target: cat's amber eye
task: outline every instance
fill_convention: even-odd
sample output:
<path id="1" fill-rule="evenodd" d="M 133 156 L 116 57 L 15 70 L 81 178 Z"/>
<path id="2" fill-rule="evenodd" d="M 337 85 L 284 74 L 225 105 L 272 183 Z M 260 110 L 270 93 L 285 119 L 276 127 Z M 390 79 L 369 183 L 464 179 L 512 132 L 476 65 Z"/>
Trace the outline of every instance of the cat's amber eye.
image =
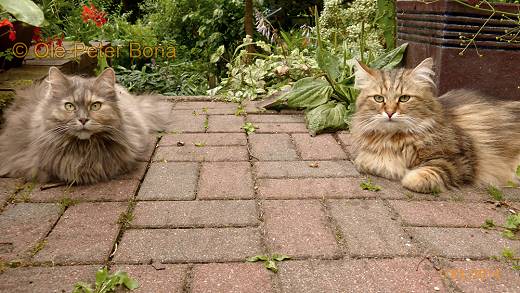
<path id="1" fill-rule="evenodd" d="M 411 97 L 407 95 L 403 95 L 399 97 L 399 102 L 403 102 L 403 103 L 408 101 L 410 98 Z"/>
<path id="2" fill-rule="evenodd" d="M 75 111 L 76 109 L 76 107 L 74 106 L 75 105 L 69 102 L 67 102 L 64 104 L 64 108 L 68 111 Z"/>
<path id="3" fill-rule="evenodd" d="M 379 95 L 377 95 L 373 97 L 376 102 L 379 103 L 385 102 L 384 101 L 384 97 Z"/>
<path id="4" fill-rule="evenodd" d="M 96 102 L 92 104 L 91 103 L 90 110 L 95 111 L 96 111 L 100 109 L 102 104 L 100 103 L 102 102 Z"/>

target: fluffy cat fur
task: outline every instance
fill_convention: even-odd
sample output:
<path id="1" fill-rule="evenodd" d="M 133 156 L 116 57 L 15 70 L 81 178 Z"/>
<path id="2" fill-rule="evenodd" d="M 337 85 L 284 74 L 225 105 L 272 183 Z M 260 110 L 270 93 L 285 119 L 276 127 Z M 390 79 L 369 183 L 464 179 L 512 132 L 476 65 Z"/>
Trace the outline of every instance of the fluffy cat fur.
<path id="1" fill-rule="evenodd" d="M 484 185 L 504 185 L 509 181 L 519 181 L 515 174 L 515 169 L 520 163 L 520 101 L 506 102 L 491 99 L 475 91 L 461 90 L 451 91 L 438 98 L 434 95 L 433 62 L 431 58 L 427 58 L 414 69 L 400 69 L 385 71 L 375 70 L 357 62 L 356 67 L 356 87 L 361 91 L 356 103 L 356 112 L 353 118 L 351 131 L 356 142 L 355 151 L 355 166 L 362 172 L 400 181 L 404 187 L 413 191 L 425 193 L 442 191 L 467 184 Z"/>
<path id="2" fill-rule="evenodd" d="M 42 182 L 59 181 L 70 183 L 87 184 L 107 180 L 131 170 L 140 156 L 146 151 L 149 134 L 153 131 L 165 129 L 170 109 L 170 104 L 151 97 L 130 95 L 126 90 L 115 83 L 115 72 L 111 69 L 106 69 L 98 78 L 84 78 L 76 76 L 65 76 L 55 67 L 49 69 L 48 78 L 41 83 L 18 93 L 14 103 L 5 114 L 6 122 L 0 137 L 0 176 L 21 177 Z"/>

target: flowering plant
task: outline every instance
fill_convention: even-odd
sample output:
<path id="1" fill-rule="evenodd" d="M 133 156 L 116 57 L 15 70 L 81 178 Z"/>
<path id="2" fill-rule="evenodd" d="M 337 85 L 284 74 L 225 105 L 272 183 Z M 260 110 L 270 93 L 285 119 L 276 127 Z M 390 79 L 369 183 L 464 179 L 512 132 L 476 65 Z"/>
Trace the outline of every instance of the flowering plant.
<path id="1" fill-rule="evenodd" d="M 1 21 L 0 22 L 0 28 L 4 27 L 8 27 L 8 31 L 1 35 L 0 36 L 0 37 L 4 35 L 5 34 L 9 34 L 9 38 L 12 42 L 13 41 L 16 39 L 16 33 L 13 25 L 10 20 L 6 18 Z"/>
<path id="2" fill-rule="evenodd" d="M 107 15 L 105 12 L 98 9 L 91 3 L 90 2 L 90 7 L 86 5 L 83 5 L 83 10 L 81 16 L 82 19 L 84 23 L 89 23 L 89 21 L 93 21 L 95 25 L 99 28 L 103 26 L 107 21 L 106 16 Z"/>

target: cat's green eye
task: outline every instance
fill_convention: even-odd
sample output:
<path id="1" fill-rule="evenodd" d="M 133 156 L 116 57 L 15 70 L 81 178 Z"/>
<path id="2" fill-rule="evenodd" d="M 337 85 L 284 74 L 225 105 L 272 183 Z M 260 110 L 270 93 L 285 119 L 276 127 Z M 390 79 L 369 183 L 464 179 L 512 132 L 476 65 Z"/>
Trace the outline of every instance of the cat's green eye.
<path id="1" fill-rule="evenodd" d="M 64 108 L 68 111 L 75 111 L 76 109 L 76 107 L 74 106 L 75 105 L 69 102 L 67 102 L 64 104 Z"/>
<path id="2" fill-rule="evenodd" d="M 407 95 L 403 95 L 399 97 L 399 102 L 403 102 L 403 103 L 408 101 L 410 98 L 411 97 Z"/>
<path id="3" fill-rule="evenodd" d="M 385 102 L 384 101 L 384 97 L 379 95 L 377 95 L 373 97 L 376 102 L 379 103 Z"/>
<path id="4" fill-rule="evenodd" d="M 96 102 L 92 104 L 91 104 L 90 108 L 92 111 L 96 111 L 100 109 L 102 104 L 100 103 L 102 102 Z"/>

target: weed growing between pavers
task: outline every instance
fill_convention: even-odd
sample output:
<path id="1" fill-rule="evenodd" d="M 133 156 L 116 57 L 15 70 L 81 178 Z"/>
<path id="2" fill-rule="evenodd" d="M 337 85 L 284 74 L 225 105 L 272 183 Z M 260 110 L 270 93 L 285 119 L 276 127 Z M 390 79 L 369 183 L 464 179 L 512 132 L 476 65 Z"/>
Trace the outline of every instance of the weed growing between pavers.
<path id="1" fill-rule="evenodd" d="M 487 189 L 488 194 L 495 200 L 498 201 L 502 201 L 504 200 L 504 196 L 501 190 L 496 187 L 492 185 L 489 185 Z"/>
<path id="2" fill-rule="evenodd" d="M 516 256 L 516 255 L 512 249 L 508 247 L 504 247 L 502 251 L 502 260 L 503 260 L 509 264 L 510 264 L 513 269 L 516 270 L 520 270 L 520 258 Z"/>
<path id="3" fill-rule="evenodd" d="M 36 185 L 34 182 L 26 182 L 26 183 L 19 185 L 17 185 L 15 191 L 8 197 L 7 202 L 11 203 L 24 202 L 28 202 L 30 199 L 30 195 Z"/>
<path id="4" fill-rule="evenodd" d="M 130 290 L 134 290 L 139 286 L 138 282 L 128 276 L 126 272 L 119 271 L 113 274 L 109 274 L 108 270 L 105 266 L 96 272 L 95 288 L 93 290 L 91 284 L 84 282 L 77 282 L 74 286 L 72 293 L 104 293 L 113 292 L 117 287 L 122 286 Z"/>
<path id="5" fill-rule="evenodd" d="M 78 203 L 78 200 L 76 199 L 72 199 L 68 197 L 63 197 L 65 198 L 60 199 L 59 203 L 61 210 L 62 213 L 68 208 Z"/>
<path id="6" fill-rule="evenodd" d="M 194 146 L 199 147 L 204 147 L 206 144 L 203 142 L 196 142 L 195 141 Z"/>
<path id="7" fill-rule="evenodd" d="M 39 240 L 33 248 L 31 252 L 32 256 L 34 256 L 44 248 L 47 243 L 47 240 L 43 239 L 44 240 Z"/>
<path id="8" fill-rule="evenodd" d="M 272 254 L 270 255 L 258 255 L 250 257 L 245 260 L 248 262 L 254 262 L 263 261 L 264 263 L 264 267 L 269 270 L 273 271 L 274 273 L 278 272 L 277 262 L 280 262 L 285 260 L 290 259 L 290 256 L 279 254 Z"/>
<path id="9" fill-rule="evenodd" d="M 520 231 L 520 214 L 512 214 L 507 217 L 506 222 L 503 226 L 498 225 L 494 223 L 492 219 L 486 219 L 484 224 L 480 226 L 482 227 L 481 228 L 487 229 L 491 229 L 502 230 L 502 236 L 509 239 L 514 240 L 520 239 L 516 236 Z"/>
<path id="10" fill-rule="evenodd" d="M 121 213 L 118 219 L 118 224 L 120 224 L 122 228 L 127 228 L 130 224 L 130 223 L 133 219 L 133 211 L 136 204 L 137 203 L 133 200 L 132 199 L 129 203 L 129 205 L 126 211 Z"/>
<path id="11" fill-rule="evenodd" d="M 241 128 L 245 130 L 246 134 L 249 135 L 255 132 L 257 127 L 253 125 L 254 124 L 250 122 L 246 122 Z"/>
<path id="12" fill-rule="evenodd" d="M 368 179 L 360 183 L 360 185 L 361 189 L 370 191 L 377 192 L 382 190 L 382 187 L 374 184 L 371 179 L 372 178 L 368 178 Z"/>
<path id="13" fill-rule="evenodd" d="M 237 116 L 246 116 L 247 114 L 246 110 L 245 110 L 241 104 L 239 104 L 236 109 L 234 115 Z"/>

